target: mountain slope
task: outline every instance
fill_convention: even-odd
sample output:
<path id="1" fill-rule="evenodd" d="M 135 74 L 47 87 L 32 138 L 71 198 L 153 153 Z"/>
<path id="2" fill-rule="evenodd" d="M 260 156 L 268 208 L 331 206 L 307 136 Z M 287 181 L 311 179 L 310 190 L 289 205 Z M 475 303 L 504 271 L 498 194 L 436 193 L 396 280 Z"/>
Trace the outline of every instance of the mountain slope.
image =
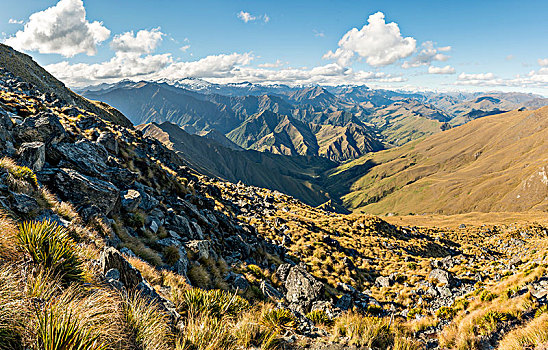
<path id="1" fill-rule="evenodd" d="M 328 199 L 319 186 L 315 184 L 319 174 L 328 169 L 333 168 L 336 164 L 324 158 L 296 156 L 290 157 L 254 151 L 234 150 L 223 146 L 215 141 L 189 134 L 175 124 L 165 122 L 161 124 L 152 123 L 138 126 L 145 136 L 155 138 L 171 149 L 177 151 L 178 155 L 192 168 L 204 174 L 236 183 L 240 181 L 246 184 L 280 191 L 291 195 L 313 206 L 319 205 Z"/>
<path id="2" fill-rule="evenodd" d="M 46 98 L 53 102 L 56 98 L 65 103 L 90 111 L 105 120 L 111 121 L 126 127 L 131 125 L 130 121 L 116 109 L 98 102 L 88 100 L 73 92 L 62 83 L 33 61 L 31 57 L 19 52 L 4 44 L 0 44 L 0 68 L 23 80 L 19 86 L 19 89 L 27 91 L 35 89 L 44 94 L 50 94 Z"/>
<path id="3" fill-rule="evenodd" d="M 475 211 L 505 211 L 548 210 L 548 106 L 534 111 L 515 111 L 479 119 L 464 125 L 397 148 L 369 155 L 343 165 L 328 174 L 327 187 L 334 196 L 341 195 L 346 206 L 352 209 L 374 213 L 414 213 L 435 212 L 447 214 Z"/>

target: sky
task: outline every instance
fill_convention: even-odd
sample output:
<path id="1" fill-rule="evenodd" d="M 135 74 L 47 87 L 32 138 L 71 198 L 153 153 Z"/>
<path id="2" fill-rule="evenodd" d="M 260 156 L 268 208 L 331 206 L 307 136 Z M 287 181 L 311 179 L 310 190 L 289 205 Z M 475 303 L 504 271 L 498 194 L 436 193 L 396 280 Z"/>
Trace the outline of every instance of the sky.
<path id="1" fill-rule="evenodd" d="M 347 84 L 407 90 L 468 91 L 520 91 L 548 95 L 548 0 L 519 1 L 501 0 L 422 1 L 278 0 L 203 0 L 197 1 L 163 0 L 0 0 L 0 41 L 30 55 L 50 72 L 72 88 L 127 79 L 136 81 L 147 80 L 198 78 L 217 83 L 237 82 L 334 85 Z"/>

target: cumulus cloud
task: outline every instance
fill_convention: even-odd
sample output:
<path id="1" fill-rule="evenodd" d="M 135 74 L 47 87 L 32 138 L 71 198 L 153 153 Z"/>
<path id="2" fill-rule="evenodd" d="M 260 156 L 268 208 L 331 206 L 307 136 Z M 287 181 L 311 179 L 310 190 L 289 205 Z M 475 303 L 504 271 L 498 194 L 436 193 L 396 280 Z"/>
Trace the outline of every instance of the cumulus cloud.
<path id="1" fill-rule="evenodd" d="M 71 86 L 79 86 L 88 85 L 97 82 L 108 82 L 117 81 L 123 79 L 135 79 L 153 74 L 164 68 L 173 62 L 172 57 L 168 54 L 160 55 L 149 55 L 142 57 L 135 56 L 117 55 L 108 61 L 94 64 L 84 64 L 86 63 L 71 64 L 66 61 L 45 66 L 45 69 L 58 78 Z"/>
<path id="2" fill-rule="evenodd" d="M 363 58 L 370 66 L 385 66 L 412 55 L 416 49 L 416 40 L 411 37 L 402 37 L 398 24 L 393 22 L 389 23 L 385 23 L 385 16 L 382 12 L 378 12 L 369 16 L 368 23 L 359 30 L 355 27 L 349 31 L 342 37 L 338 43 L 339 48 L 334 52 L 330 51 L 325 54 L 323 58 L 336 60 L 340 65 L 347 66 L 357 54 L 358 58 Z"/>
<path id="3" fill-rule="evenodd" d="M 106 40 L 110 35 L 110 31 L 100 22 L 89 22 L 86 18 L 86 12 L 82 0 L 60 0 L 57 4 L 43 11 L 38 12 L 31 15 L 23 30 L 19 31 L 13 36 L 5 40 L 5 43 L 17 49 L 23 50 L 36 51 L 43 53 L 55 53 L 60 54 L 66 57 L 71 57 L 80 53 L 85 53 L 88 55 L 95 55 L 97 51 L 97 45 Z"/>
<path id="4" fill-rule="evenodd" d="M 258 67 L 265 68 L 277 68 L 282 66 L 284 64 L 280 61 L 282 60 L 277 59 L 275 63 L 267 63 L 259 64 Z"/>
<path id="5" fill-rule="evenodd" d="M 118 53 L 142 55 L 154 52 L 165 34 L 160 31 L 160 28 L 155 28 L 149 31 L 147 30 L 139 30 L 136 34 L 132 31 L 121 34 L 115 36 L 110 44 L 111 49 Z"/>
<path id="6" fill-rule="evenodd" d="M 538 59 L 538 63 L 539 65 L 545 67 L 543 66 L 548 66 L 548 58 L 544 58 L 546 59 Z"/>
<path id="7" fill-rule="evenodd" d="M 10 18 L 8 22 L 10 24 L 22 24 L 25 22 L 22 20 L 18 20 L 11 18 Z"/>
<path id="8" fill-rule="evenodd" d="M 446 55 L 439 52 L 441 51 L 446 52 L 452 48 L 450 46 L 442 47 L 443 50 L 434 47 L 434 42 L 428 41 L 422 44 L 423 49 L 415 56 L 409 61 L 405 61 L 402 65 L 402 68 L 406 69 L 411 68 L 429 65 L 434 61 L 446 61 L 450 57 Z"/>
<path id="9" fill-rule="evenodd" d="M 455 73 L 455 69 L 449 65 L 444 66 L 446 67 L 440 67 L 430 66 L 428 69 L 428 73 L 431 74 L 453 74 Z"/>
<path id="10" fill-rule="evenodd" d="M 181 51 L 185 52 L 192 46 L 190 45 L 185 45 L 180 48 Z"/>

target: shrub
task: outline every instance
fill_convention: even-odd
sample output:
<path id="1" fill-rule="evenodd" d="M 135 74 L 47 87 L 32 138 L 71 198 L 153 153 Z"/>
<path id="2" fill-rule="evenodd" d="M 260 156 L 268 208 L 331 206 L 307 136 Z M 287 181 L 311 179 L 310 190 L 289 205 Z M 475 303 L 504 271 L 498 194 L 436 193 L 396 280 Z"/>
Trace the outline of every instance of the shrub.
<path id="1" fill-rule="evenodd" d="M 56 350 L 78 349 L 85 350 L 103 350 L 111 347 L 122 338 L 117 326 L 118 322 L 115 309 L 116 301 L 105 292 L 97 291 L 88 294 L 77 286 L 67 288 L 62 295 L 52 299 L 44 305 L 35 309 L 35 315 L 37 322 L 37 341 L 39 349 Z"/>
<path id="2" fill-rule="evenodd" d="M 481 301 L 490 301 L 494 300 L 497 296 L 497 295 L 486 290 L 483 290 L 479 295 Z"/>
<path id="3" fill-rule="evenodd" d="M 489 311 L 482 317 L 478 320 L 477 327 L 479 334 L 484 335 L 493 333 L 499 327 L 500 323 L 507 321 L 509 319 L 509 315 L 507 313 L 496 311 Z"/>
<path id="4" fill-rule="evenodd" d="M 52 271 L 53 274 L 58 275 L 66 282 L 75 281 L 82 281 L 84 277 L 83 265 L 76 252 L 76 247 L 74 241 L 69 237 L 68 233 L 65 229 L 50 221 L 42 222 L 27 222 L 20 225 L 18 236 L 18 243 L 20 248 L 28 255 L 34 263 L 42 266 Z"/>
<path id="5" fill-rule="evenodd" d="M 439 308 L 436 313 L 436 316 L 442 319 L 449 320 L 453 318 L 456 314 L 458 312 L 454 309 L 450 307 L 443 306 Z"/>

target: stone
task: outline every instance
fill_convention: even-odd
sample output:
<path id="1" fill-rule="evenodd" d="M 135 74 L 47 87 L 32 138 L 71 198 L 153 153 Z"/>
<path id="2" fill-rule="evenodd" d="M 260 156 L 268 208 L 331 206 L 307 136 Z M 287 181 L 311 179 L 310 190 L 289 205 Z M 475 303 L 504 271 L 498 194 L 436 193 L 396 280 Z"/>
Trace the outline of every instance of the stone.
<path id="1" fill-rule="evenodd" d="M 61 169 L 54 175 L 54 187 L 58 194 L 63 200 L 68 201 L 78 206 L 96 206 L 103 214 L 109 214 L 115 207 L 119 199 L 119 191 L 115 186 L 108 182 L 89 176 L 83 175 L 76 171 L 71 169 Z"/>
<path id="2" fill-rule="evenodd" d="M 445 270 L 441 269 L 435 269 L 431 271 L 429 275 L 429 279 L 436 281 L 441 284 L 449 286 L 453 286 L 455 282 L 453 277 L 451 273 Z"/>
<path id="3" fill-rule="evenodd" d="M 41 171 L 45 163 L 46 150 L 44 142 L 31 142 L 29 143 L 23 143 L 18 150 L 17 155 L 18 162 L 21 166 L 25 166 L 36 172 Z"/>
<path id="4" fill-rule="evenodd" d="M 392 285 L 393 284 L 391 280 L 388 276 L 380 276 L 375 279 L 375 284 L 379 286 L 380 287 L 388 287 Z"/>
<path id="5" fill-rule="evenodd" d="M 274 287 L 269 283 L 263 280 L 260 285 L 261 292 L 262 292 L 265 297 L 270 298 L 278 299 L 282 299 L 283 296 L 281 292 L 280 292 Z"/>
<path id="6" fill-rule="evenodd" d="M 32 197 L 25 194 L 13 193 L 12 191 L 12 208 L 19 213 L 28 215 L 37 212 L 40 208 L 38 202 Z"/>
<path id="7" fill-rule="evenodd" d="M 198 260 L 203 259 L 209 259 L 210 255 L 210 242 L 207 240 L 195 240 L 185 243 L 186 248 L 187 248 L 196 255 L 196 259 Z"/>
<path id="8" fill-rule="evenodd" d="M 281 281 L 284 282 L 286 281 L 287 277 L 292 266 L 293 265 L 287 264 L 280 264 L 276 272 L 276 274 Z"/>
<path id="9" fill-rule="evenodd" d="M 25 118 L 23 122 L 15 127 L 15 137 L 21 142 L 41 142 L 47 144 L 55 144 L 62 141 L 66 138 L 67 134 L 64 128 L 56 115 L 46 112 L 42 112 L 35 116 Z"/>
<path id="10" fill-rule="evenodd" d="M 291 308 L 303 314 L 308 313 L 313 302 L 319 300 L 323 295 L 324 289 L 324 285 L 318 281 L 301 266 L 292 266 L 285 282 L 286 294 L 286 298 L 290 304 L 290 308 Z"/>
<path id="11" fill-rule="evenodd" d="M 96 176 L 102 176 L 108 168 L 107 163 L 108 153 L 103 147 L 88 140 L 84 139 L 74 143 L 59 143 L 53 146 L 48 158 L 54 164 L 59 163 L 63 166 L 69 164 L 77 170 L 87 175 Z"/>
<path id="12" fill-rule="evenodd" d="M 122 255 L 119 251 L 112 247 L 108 247 L 101 253 L 100 260 L 100 265 L 104 274 L 108 273 L 107 272 L 112 269 L 116 269 L 119 273 L 119 280 L 123 283 L 126 288 L 133 289 L 137 287 L 143 280 L 141 273 L 128 262 Z"/>
<path id="13" fill-rule="evenodd" d="M 104 132 L 99 135 L 99 136 L 96 142 L 98 144 L 104 147 L 106 150 L 115 155 L 118 155 L 119 151 L 119 147 L 118 142 L 114 134 L 110 132 Z"/>
<path id="14" fill-rule="evenodd" d="M 138 191 L 131 189 L 128 190 L 121 193 L 121 204 L 124 210 L 128 212 L 131 212 L 135 210 L 139 207 L 142 198 L 140 193 Z"/>
<path id="15" fill-rule="evenodd" d="M 352 306 L 352 297 L 348 294 L 344 294 L 339 298 L 335 304 L 335 307 L 339 308 L 342 310 L 349 310 Z"/>

